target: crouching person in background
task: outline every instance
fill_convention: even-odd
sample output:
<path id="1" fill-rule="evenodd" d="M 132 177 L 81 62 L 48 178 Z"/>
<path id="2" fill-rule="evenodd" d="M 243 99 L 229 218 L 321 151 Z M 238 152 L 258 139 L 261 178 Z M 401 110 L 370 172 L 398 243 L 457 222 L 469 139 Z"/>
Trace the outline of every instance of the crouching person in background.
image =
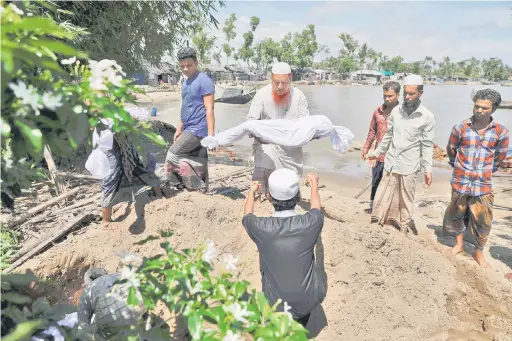
<path id="1" fill-rule="evenodd" d="M 273 205 L 275 210 L 273 217 L 258 217 L 253 214 L 255 197 L 260 185 L 254 181 L 248 193 L 244 209 L 243 225 L 251 238 L 256 243 L 259 253 L 263 292 L 272 306 L 281 298 L 282 302 L 277 310 L 289 312 L 303 326 L 307 325 L 312 310 L 322 302 L 326 295 L 327 280 L 315 265 L 314 249 L 323 227 L 324 221 L 318 189 L 318 177 L 314 174 L 308 176 L 308 183 L 311 189 L 311 210 L 304 214 L 296 214 L 295 208 L 300 199 L 299 176 L 292 170 L 283 168 L 275 171 L 268 178 L 269 200 Z"/>

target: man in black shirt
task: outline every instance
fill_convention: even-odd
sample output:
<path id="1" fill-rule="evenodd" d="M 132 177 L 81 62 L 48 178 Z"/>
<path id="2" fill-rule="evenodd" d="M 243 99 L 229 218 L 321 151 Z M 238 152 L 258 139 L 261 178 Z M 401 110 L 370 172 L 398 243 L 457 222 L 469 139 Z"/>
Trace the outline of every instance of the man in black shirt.
<path id="1" fill-rule="evenodd" d="M 275 209 L 274 217 L 257 217 L 252 213 L 254 209 L 254 198 L 259 186 L 258 182 L 253 182 L 248 194 L 244 209 L 243 225 L 251 238 L 257 245 L 260 257 L 260 269 L 262 276 L 262 285 L 263 291 L 271 306 L 281 299 L 283 303 L 279 305 L 278 310 L 285 310 L 292 314 L 293 318 L 306 327 L 311 311 L 322 302 L 326 294 L 327 285 L 315 268 L 314 248 L 323 227 L 324 217 L 321 211 L 321 203 L 318 191 L 318 176 L 314 174 L 308 176 L 308 183 L 311 189 L 311 210 L 304 214 L 300 215 L 295 212 L 295 208 L 300 199 L 299 176 L 291 169 L 278 169 L 270 175 L 268 181 L 270 201 Z"/>

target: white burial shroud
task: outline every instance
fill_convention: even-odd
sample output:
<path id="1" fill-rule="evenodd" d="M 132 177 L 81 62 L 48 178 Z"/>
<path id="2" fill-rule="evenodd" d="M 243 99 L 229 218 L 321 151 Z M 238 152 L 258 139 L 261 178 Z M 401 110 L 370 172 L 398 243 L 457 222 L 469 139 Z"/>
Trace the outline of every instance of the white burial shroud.
<path id="1" fill-rule="evenodd" d="M 216 147 L 229 145 L 241 139 L 247 134 L 251 134 L 266 143 L 278 145 L 285 147 L 299 147 L 303 146 L 313 139 L 331 137 L 332 146 L 337 152 L 342 153 L 346 152 L 349 148 L 349 143 L 355 137 L 348 128 L 341 126 L 334 126 L 328 117 L 321 115 L 312 115 L 291 120 L 287 119 L 259 120 L 255 120 L 247 121 L 235 127 L 228 129 L 213 136 L 204 137 L 201 142 L 202 145 L 211 149 Z"/>

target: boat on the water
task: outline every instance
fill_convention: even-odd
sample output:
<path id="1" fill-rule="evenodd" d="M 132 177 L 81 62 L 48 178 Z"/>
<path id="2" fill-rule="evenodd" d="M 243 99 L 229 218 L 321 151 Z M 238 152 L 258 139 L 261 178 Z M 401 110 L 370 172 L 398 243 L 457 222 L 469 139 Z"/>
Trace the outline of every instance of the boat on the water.
<path id="1" fill-rule="evenodd" d="M 498 108 L 501 109 L 512 109 L 512 101 L 502 101 Z"/>
<path id="2" fill-rule="evenodd" d="M 221 96 L 214 101 L 219 103 L 236 104 L 245 104 L 251 101 L 256 93 L 256 89 L 252 89 L 247 92 L 242 89 L 236 88 L 228 88 L 224 90 Z"/>

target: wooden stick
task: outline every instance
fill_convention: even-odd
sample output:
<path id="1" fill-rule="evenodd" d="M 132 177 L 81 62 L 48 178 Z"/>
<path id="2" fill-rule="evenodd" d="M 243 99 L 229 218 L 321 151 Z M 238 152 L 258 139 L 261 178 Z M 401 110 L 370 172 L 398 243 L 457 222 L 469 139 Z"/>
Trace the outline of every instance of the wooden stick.
<path id="1" fill-rule="evenodd" d="M 26 221 L 31 217 L 36 214 L 50 206 L 51 206 L 69 197 L 70 196 L 75 194 L 84 188 L 77 187 L 72 190 L 62 194 L 55 198 L 43 204 L 37 206 L 29 210 L 23 215 L 19 219 L 14 219 L 7 224 L 7 228 L 11 228 L 20 224 Z"/>
<path id="2" fill-rule="evenodd" d="M 98 201 L 99 201 L 101 197 L 101 193 L 92 197 L 81 200 L 72 205 L 62 208 L 51 213 L 51 215 L 55 215 L 60 213 L 68 211 L 75 208 L 83 206 L 91 202 Z"/>
<path id="3" fill-rule="evenodd" d="M 372 183 L 372 181 L 369 181 L 367 185 L 353 198 L 356 199 L 357 199 L 370 187 Z"/>
<path id="4" fill-rule="evenodd" d="M 44 151 L 44 158 L 48 167 L 49 173 L 50 173 L 50 177 L 55 184 L 57 193 L 59 194 L 63 194 L 65 192 L 65 188 L 59 178 L 55 173 L 57 171 L 57 167 L 52 156 L 52 154 L 48 146 L 46 145 L 45 144 Z"/>
<path id="5" fill-rule="evenodd" d="M 249 167 L 247 167 L 241 170 L 235 171 L 227 175 L 219 177 L 216 178 L 211 180 L 210 183 L 216 182 L 233 176 L 247 172 L 251 170 L 251 168 Z"/>
<path id="6" fill-rule="evenodd" d="M 21 265 L 26 261 L 43 250 L 44 248 L 48 246 L 56 240 L 63 236 L 78 225 L 93 215 L 89 212 L 87 212 L 70 223 L 53 235 L 44 241 L 36 247 L 17 260 L 7 269 L 6 268 L 5 274 L 10 272 Z"/>
<path id="7" fill-rule="evenodd" d="M 101 178 L 92 176 L 92 175 L 79 174 L 75 174 L 61 171 L 56 171 L 52 173 L 60 176 L 60 177 L 77 179 L 86 180 L 100 181 L 103 179 Z"/>

